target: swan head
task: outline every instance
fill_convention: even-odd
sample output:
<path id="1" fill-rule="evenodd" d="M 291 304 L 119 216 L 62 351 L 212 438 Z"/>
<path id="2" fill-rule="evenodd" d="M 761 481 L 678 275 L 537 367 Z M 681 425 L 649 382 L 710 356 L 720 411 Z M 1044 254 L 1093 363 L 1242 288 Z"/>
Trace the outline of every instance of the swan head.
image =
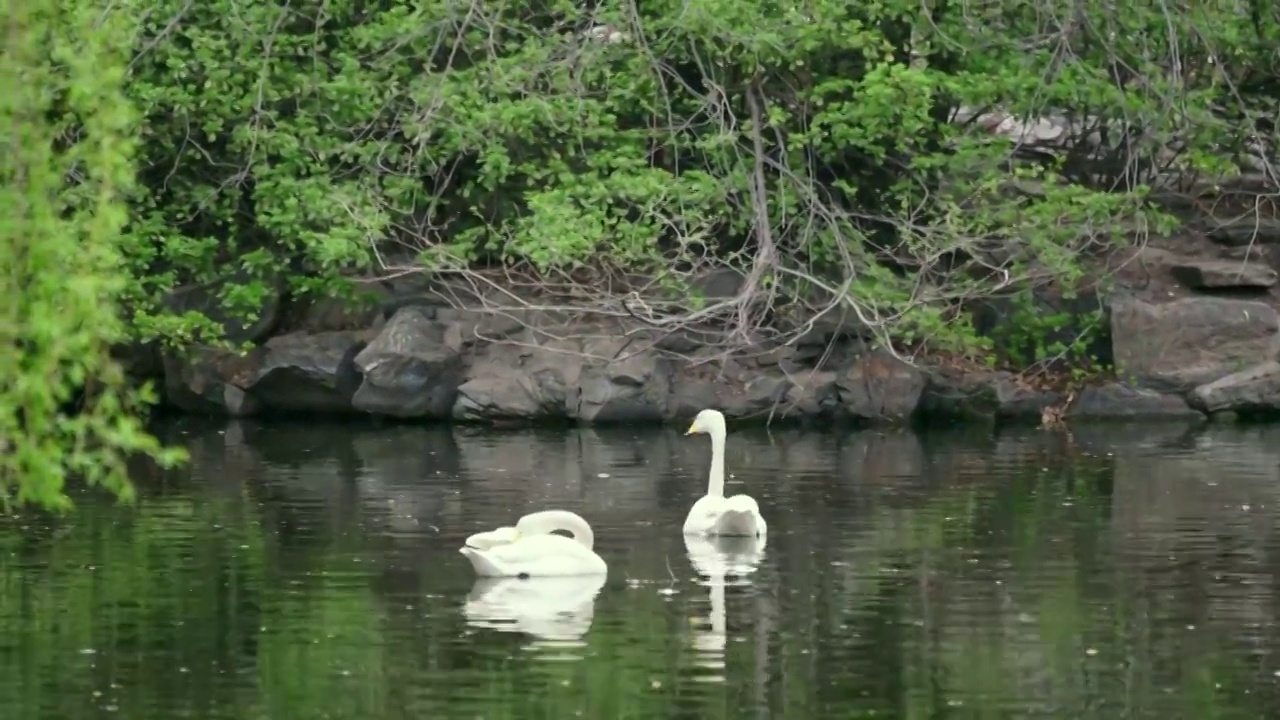
<path id="1" fill-rule="evenodd" d="M 520 535 L 519 531 L 513 527 L 500 527 L 495 530 L 477 533 L 468 537 L 464 543 L 466 547 L 478 550 L 487 550 L 497 546 L 512 543 L 519 539 Z"/>
<path id="2" fill-rule="evenodd" d="M 725 432 L 725 418 L 721 412 L 713 409 L 703 409 L 697 415 L 684 435 L 702 434 L 719 435 L 723 436 Z"/>

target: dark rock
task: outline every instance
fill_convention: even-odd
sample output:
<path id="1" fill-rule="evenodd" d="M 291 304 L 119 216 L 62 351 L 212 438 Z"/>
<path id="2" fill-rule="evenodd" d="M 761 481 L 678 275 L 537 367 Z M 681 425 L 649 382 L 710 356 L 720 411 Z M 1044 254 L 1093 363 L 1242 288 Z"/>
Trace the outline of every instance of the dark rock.
<path id="1" fill-rule="evenodd" d="M 1219 249 L 1217 256 L 1221 259 L 1233 260 L 1239 262 L 1247 261 L 1252 262 L 1263 263 L 1267 262 L 1268 254 L 1267 250 L 1264 246 L 1256 245 L 1234 246 L 1224 246 Z"/>
<path id="2" fill-rule="evenodd" d="M 201 285 L 189 285 L 175 289 L 165 299 L 165 305 L 168 310 L 177 314 L 194 311 L 202 314 L 222 326 L 227 341 L 235 343 L 264 341 L 275 329 L 281 318 L 285 288 L 282 278 L 273 277 L 264 281 L 256 278 L 246 270 L 239 269 L 222 279 Z M 265 281 L 267 290 L 257 308 L 250 309 L 249 317 L 243 317 L 243 313 L 227 310 L 222 294 L 229 285 L 247 284 Z"/>
<path id="3" fill-rule="evenodd" d="M 1189 392 L 1188 399 L 1192 406 L 1207 413 L 1215 413 L 1227 411 L 1243 414 L 1274 413 L 1280 410 L 1280 362 L 1267 361 L 1200 386 Z"/>
<path id="4" fill-rule="evenodd" d="M 1170 269 L 1176 279 L 1184 285 L 1192 289 L 1211 290 L 1241 288 L 1268 289 L 1277 283 L 1277 274 L 1275 270 L 1263 264 L 1255 262 L 1236 262 L 1228 260 L 1195 260 L 1172 265 Z"/>
<path id="5" fill-rule="evenodd" d="M 1190 298 L 1154 305 L 1130 296 L 1113 301 L 1111 322 L 1117 374 L 1124 380 L 1139 387 L 1176 392 L 1184 392 L 1254 364 L 1275 358 L 1280 340 L 1280 318 L 1274 308 L 1260 302 L 1209 297 Z"/>
<path id="6" fill-rule="evenodd" d="M 750 360 L 755 366 L 763 368 L 777 367 L 785 374 L 790 375 L 818 370 L 830 370 L 848 367 L 859 357 L 866 353 L 865 345 L 859 340 L 853 340 L 837 338 L 824 345 L 795 343 L 777 347 L 754 354 L 742 356 L 744 360 Z"/>
<path id="7" fill-rule="evenodd" d="M 372 338 L 372 331 L 354 332 L 340 331 L 310 334 L 293 333 L 276 337 L 254 351 L 255 367 L 241 385 L 261 402 L 264 410 L 287 412 L 349 413 L 353 410 L 351 399 L 362 379 L 353 361 Z"/>
<path id="8" fill-rule="evenodd" d="M 665 415 L 670 419 L 687 420 L 703 409 L 712 408 L 720 410 L 728 419 L 784 419 L 800 414 L 797 404 L 806 402 L 811 397 L 816 406 L 818 395 L 816 390 L 805 391 L 808 386 L 816 387 L 821 381 L 806 384 L 807 373 L 800 373 L 790 378 L 776 368 L 753 369 L 735 359 L 698 365 L 679 364 L 672 374 Z M 834 376 L 827 372 L 824 376 L 832 388 Z"/>
<path id="9" fill-rule="evenodd" d="M 728 267 L 719 267 L 700 274 L 693 278 L 689 284 L 692 291 L 701 294 L 707 301 L 719 301 L 732 298 L 738 295 L 747 279 L 741 271 Z"/>
<path id="10" fill-rule="evenodd" d="M 555 319 L 536 312 L 522 312 L 494 313 L 477 310 L 446 308 L 439 308 L 434 311 L 434 316 L 437 321 L 448 324 L 449 332 L 448 341 L 461 347 L 468 347 L 478 343 L 500 341 L 511 337 L 527 327 L 537 327 L 549 325 Z"/>
<path id="11" fill-rule="evenodd" d="M 372 414 L 403 418 L 446 418 L 451 414 L 458 388 L 465 376 L 461 341 L 455 332 L 452 341 L 448 337 L 450 327 L 430 318 L 431 312 L 410 305 L 399 310 L 372 341 L 355 356 L 354 363 L 362 378 L 350 402 L 355 410 Z"/>
<path id="12" fill-rule="evenodd" d="M 580 343 L 573 341 L 554 341 L 541 345 L 534 345 L 531 333 L 520 335 L 521 343 L 494 343 L 478 347 L 464 381 L 458 388 L 451 414 L 454 419 L 466 421 L 512 421 L 562 420 L 568 418 L 569 388 L 576 387 L 584 362 Z"/>
<path id="13" fill-rule="evenodd" d="M 865 421 L 899 421 L 909 419 L 917 409 L 926 384 L 926 378 L 922 372 L 883 351 L 873 351 L 856 360 L 850 368 L 838 377 L 837 384 L 840 407 L 844 415 Z"/>
<path id="14" fill-rule="evenodd" d="M 378 284 L 359 288 L 355 298 L 323 297 L 293 302 L 299 306 L 289 312 L 290 318 L 284 323 L 290 331 L 299 331 L 312 333 L 323 332 L 379 329 L 385 321 L 383 305 L 387 302 Z"/>
<path id="15" fill-rule="evenodd" d="M 1202 413 L 1190 407 L 1182 397 L 1134 387 L 1118 382 L 1097 386 L 1085 387 L 1079 392 L 1066 411 L 1065 417 L 1069 419 L 1093 420 L 1108 419 L 1204 419 Z"/>
<path id="16" fill-rule="evenodd" d="M 189 413 L 237 417 L 255 415 L 259 409 L 258 401 L 233 382 L 233 378 L 244 375 L 251 363 L 250 359 L 235 352 L 205 347 L 193 347 L 181 352 L 174 351 L 163 353 L 164 399 L 171 406 Z"/>
<path id="17" fill-rule="evenodd" d="M 842 403 L 842 396 L 837 373 L 830 371 L 810 371 L 796 373 L 790 376 L 791 381 L 787 394 L 787 411 L 783 417 L 811 419 L 835 418 L 848 413 L 847 409 Z"/>
<path id="18" fill-rule="evenodd" d="M 571 401 L 573 418 L 586 423 L 598 423 L 659 421 L 664 418 L 671 385 L 671 361 L 652 351 L 643 351 L 615 361 L 593 362 L 583 367 L 578 380 L 576 398 Z"/>
<path id="19" fill-rule="evenodd" d="M 658 334 L 655 339 L 655 348 L 677 354 L 691 354 L 714 341 L 713 335 L 709 333 L 702 333 L 697 331 L 684 329 L 678 329 L 670 332 Z"/>
<path id="20" fill-rule="evenodd" d="M 671 390 L 667 404 L 666 417 L 679 420 L 692 417 L 702 409 L 713 408 L 720 410 L 729 418 L 742 417 L 742 411 L 736 408 L 737 403 L 727 402 L 735 394 L 730 388 L 736 388 L 743 371 L 736 360 L 730 359 L 724 363 L 684 364 L 676 368 L 670 381 Z"/>
<path id="21" fill-rule="evenodd" d="M 111 348 L 111 355 L 120 365 L 127 378 L 133 383 L 139 384 L 146 381 L 163 379 L 165 371 L 164 359 L 158 342 L 150 342 L 131 342 L 117 344 Z"/>
<path id="22" fill-rule="evenodd" d="M 920 412 L 926 418 L 947 418 L 981 420 L 1001 420 L 1017 422 L 1040 422 L 1044 409 L 1061 405 L 1064 399 L 1060 393 L 1030 388 L 1018 383 L 1014 375 L 1006 372 L 973 373 L 944 370 L 930 374 L 920 402 Z"/>
<path id="23" fill-rule="evenodd" d="M 1280 221 L 1274 220 L 1260 220 L 1249 217 L 1233 222 L 1225 222 L 1210 229 L 1207 234 L 1211 239 L 1222 244 L 1236 246 L 1256 244 L 1269 244 L 1280 243 Z"/>
<path id="24" fill-rule="evenodd" d="M 841 305 L 837 305 L 816 316 L 812 316 L 803 322 L 795 323 L 800 334 L 794 342 L 798 348 L 824 348 L 841 341 L 869 339 L 875 334 L 857 316 L 853 311 Z"/>

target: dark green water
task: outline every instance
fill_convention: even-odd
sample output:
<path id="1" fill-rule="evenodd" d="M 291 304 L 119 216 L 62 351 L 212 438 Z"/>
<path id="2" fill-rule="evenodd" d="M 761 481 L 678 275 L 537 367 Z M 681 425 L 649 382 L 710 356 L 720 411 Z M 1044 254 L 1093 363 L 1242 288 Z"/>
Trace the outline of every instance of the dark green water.
<path id="1" fill-rule="evenodd" d="M 703 578 L 694 570 L 679 530 L 685 511 L 704 488 L 709 442 L 668 432 L 488 433 L 307 424 L 206 426 L 182 423 L 166 428 L 194 457 L 190 467 L 168 475 L 138 468 L 139 504 L 124 510 L 83 495 L 77 515 L 54 526 L 0 524 L 0 718 L 21 720 L 115 717 L 292 719 L 507 718 L 1259 718 L 1280 716 L 1280 535 L 1280 430 L 1078 429 L 1072 438 L 1041 432 L 987 435 L 740 433 L 729 439 L 730 489 L 753 493 L 771 521 L 769 541 L 757 571 L 742 578 Z M 588 586 L 490 587 L 487 601 L 468 603 L 475 579 L 457 548 L 465 536 L 546 507 L 573 509 L 591 521 L 611 575 L 592 602 Z"/>

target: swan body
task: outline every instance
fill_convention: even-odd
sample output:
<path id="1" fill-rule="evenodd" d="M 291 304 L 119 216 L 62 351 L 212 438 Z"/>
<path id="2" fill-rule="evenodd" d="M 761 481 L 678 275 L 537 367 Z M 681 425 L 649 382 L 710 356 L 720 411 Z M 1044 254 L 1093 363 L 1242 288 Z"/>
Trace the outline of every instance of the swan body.
<path id="1" fill-rule="evenodd" d="M 607 573 L 607 565 L 593 550 L 594 535 L 585 520 L 574 513 L 560 510 L 550 510 L 530 514 L 521 518 L 513 528 L 503 528 L 471 536 L 460 552 L 467 557 L 477 575 L 484 577 L 512 577 L 525 578 L 602 575 Z M 573 534 L 573 539 L 552 533 L 556 530 L 565 530 Z M 477 545 L 471 543 L 481 535 Z"/>
<path id="2" fill-rule="evenodd" d="M 711 436 L 712 458 L 707 493 L 692 506 L 683 527 L 683 534 L 690 535 L 763 537 L 767 534 L 767 525 L 754 498 L 744 494 L 724 497 L 724 451 L 726 432 L 724 417 L 719 411 L 708 409 L 698 413 L 686 434 L 707 434 Z"/>

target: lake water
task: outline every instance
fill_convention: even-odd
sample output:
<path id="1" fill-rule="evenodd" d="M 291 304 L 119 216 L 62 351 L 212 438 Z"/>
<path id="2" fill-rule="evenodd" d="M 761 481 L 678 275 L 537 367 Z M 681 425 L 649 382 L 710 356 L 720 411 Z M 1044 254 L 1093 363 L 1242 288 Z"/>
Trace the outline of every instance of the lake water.
<path id="1" fill-rule="evenodd" d="M 738 432 L 728 438 L 729 491 L 753 493 L 771 522 L 768 542 L 753 574 L 701 576 L 691 561 L 708 558 L 706 547 L 687 547 L 679 531 L 685 512 L 705 488 L 709 439 L 653 430 L 509 432 L 315 424 L 207 424 L 184 420 L 165 426 L 166 437 L 191 449 L 192 463 L 170 474 L 139 466 L 137 507 L 124 509 L 83 494 L 73 518 L 0 523 L 0 716 L 17 720 L 102 718 L 388 719 L 393 718 L 824 718 L 1265 718 L 1280 714 L 1280 430 L 1101 427 L 1062 433 Z M 591 522 L 611 573 L 598 592 L 591 581 L 479 585 L 458 548 L 467 535 L 542 508 L 573 509 Z"/>

